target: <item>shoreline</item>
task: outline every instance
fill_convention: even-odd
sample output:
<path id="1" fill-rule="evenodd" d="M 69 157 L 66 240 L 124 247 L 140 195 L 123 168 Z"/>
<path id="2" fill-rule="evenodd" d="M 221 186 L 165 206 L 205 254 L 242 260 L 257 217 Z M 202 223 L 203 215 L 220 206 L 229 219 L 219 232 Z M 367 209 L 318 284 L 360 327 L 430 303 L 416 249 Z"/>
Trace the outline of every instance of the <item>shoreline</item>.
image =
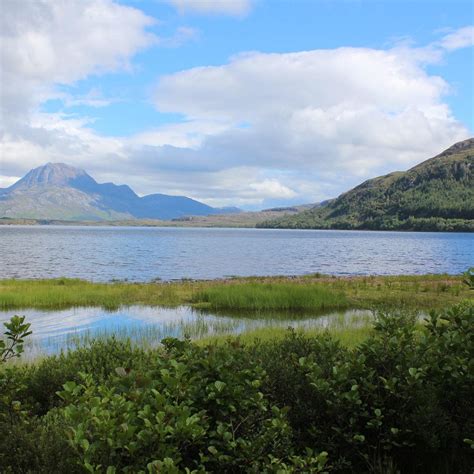
<path id="1" fill-rule="evenodd" d="M 198 308 L 227 309 L 232 308 L 238 311 L 255 310 L 284 310 L 293 311 L 327 309 L 340 307 L 364 309 L 376 306 L 416 308 L 430 310 L 457 303 L 464 299 L 470 299 L 473 295 L 463 283 L 463 276 L 442 274 L 382 276 L 345 276 L 341 277 L 315 274 L 303 276 L 253 277 L 208 280 L 153 281 L 144 283 L 123 281 L 103 283 L 64 278 L 35 280 L 0 279 L 0 310 L 10 310 L 25 308 L 50 309 L 65 309 L 74 307 L 97 306 L 108 308 L 131 305 L 140 305 L 174 307 L 188 305 Z M 317 291 L 320 295 L 315 297 Z"/>
<path id="2" fill-rule="evenodd" d="M 25 226 L 50 227 L 83 227 L 140 228 L 170 228 L 203 229 L 244 229 L 282 231 L 321 231 L 362 232 L 378 232 L 417 233 L 426 233 L 473 234 L 474 230 L 439 230 L 431 229 L 427 230 L 402 228 L 398 229 L 347 228 L 328 228 L 324 227 L 306 228 L 274 227 L 259 227 L 260 221 L 243 222 L 227 221 L 222 222 L 211 219 L 217 216 L 196 216 L 196 219 L 156 220 L 96 221 L 82 221 L 47 219 L 31 219 L 27 218 L 13 219 L 0 217 L 0 227 L 16 226 L 27 227 Z"/>

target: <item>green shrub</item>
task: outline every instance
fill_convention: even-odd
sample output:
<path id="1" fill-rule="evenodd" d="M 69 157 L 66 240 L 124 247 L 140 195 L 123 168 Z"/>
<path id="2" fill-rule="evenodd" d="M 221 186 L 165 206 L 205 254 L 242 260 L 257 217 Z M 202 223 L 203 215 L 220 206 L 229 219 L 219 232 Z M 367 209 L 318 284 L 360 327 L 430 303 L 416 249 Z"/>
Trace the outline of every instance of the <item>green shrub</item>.
<path id="1" fill-rule="evenodd" d="M 165 353 L 156 359 L 147 370 L 128 370 L 122 367 L 116 370 L 117 374 L 105 384 L 96 385 L 91 376 L 84 374 L 82 385 L 68 381 L 60 395 L 68 403 L 63 412 L 66 421 L 71 427 L 71 441 L 79 453 L 87 470 L 91 472 L 101 472 L 112 467 L 121 472 L 155 471 L 181 472 L 186 468 L 193 472 L 260 472 L 264 466 L 270 463 L 270 454 L 274 459 L 286 458 L 291 451 L 291 430 L 282 411 L 268 402 L 260 391 L 264 372 L 243 349 L 228 346 L 200 348 L 190 343 L 176 340 L 165 340 Z"/>
<path id="2" fill-rule="evenodd" d="M 6 340 L 0 340 L 0 363 L 4 363 L 13 358 L 20 357 L 23 351 L 24 338 L 32 333 L 29 329 L 31 325 L 29 323 L 25 323 L 25 316 L 14 315 L 9 322 L 4 323 L 6 330 L 4 334 Z"/>
<path id="3" fill-rule="evenodd" d="M 24 366 L 3 366 L 0 370 L 0 463 L 3 472 L 144 472 L 224 472 L 303 473 L 338 472 L 471 474 L 474 461 L 474 303 L 467 301 L 446 311 L 432 312 L 422 325 L 416 315 L 404 310 L 378 312 L 370 337 L 354 348 L 344 347 L 328 333 L 312 336 L 291 331 L 282 339 L 245 345 L 235 338 L 226 343 L 200 347 L 188 341 L 164 340 L 162 348 L 146 351 L 113 339 Z"/>
<path id="4" fill-rule="evenodd" d="M 0 460 L 1 472 L 7 474 L 32 474 L 68 473 L 73 474 L 83 472 L 79 464 L 79 459 L 67 440 L 66 431 L 63 420 L 53 413 L 41 418 L 26 416 L 26 412 L 20 419 L 10 423 L 0 422 L 0 432 L 2 436 L 0 444 Z"/>
<path id="5" fill-rule="evenodd" d="M 334 359 L 331 373 L 327 372 L 315 355 L 300 360 L 300 364 L 307 370 L 308 383 L 313 391 L 307 397 L 319 406 L 319 411 L 309 412 L 317 415 L 309 421 L 308 433 L 312 434 L 312 443 L 327 451 L 333 464 L 348 462 L 352 469 L 381 472 L 387 463 L 393 463 L 405 472 L 468 472 L 472 462 L 472 452 L 462 440 L 473 437 L 474 412 L 471 401 L 474 397 L 474 333 L 473 304 L 464 304 L 442 314 L 432 313 L 423 330 L 419 330 L 414 317 L 405 312 L 378 315 L 373 336 L 341 359 Z"/>
<path id="6" fill-rule="evenodd" d="M 329 378 L 333 365 L 347 356 L 348 351 L 327 333 L 321 335 L 309 336 L 289 329 L 287 336 L 280 341 L 259 342 L 248 348 L 267 373 L 263 389 L 264 393 L 275 403 L 279 406 L 289 408 L 287 415 L 293 428 L 295 440 L 300 447 L 314 446 L 312 432 L 320 414 L 321 408 L 313 396 L 314 391 L 309 382 L 307 368 L 300 362 L 306 358 L 310 358 Z"/>
<path id="7" fill-rule="evenodd" d="M 87 372 L 96 383 L 103 382 L 119 366 L 134 368 L 144 365 L 153 357 L 153 353 L 131 345 L 130 341 L 119 340 L 112 337 L 106 340 L 93 340 L 88 346 L 48 357 L 36 363 L 19 367 L 15 370 L 15 374 L 22 373 L 21 377 L 25 382 L 20 394 L 28 403 L 30 408 L 34 414 L 43 415 L 61 402 L 57 393 L 67 381 L 80 382 L 79 372 Z M 10 384 L 8 378 L 5 383 Z"/>

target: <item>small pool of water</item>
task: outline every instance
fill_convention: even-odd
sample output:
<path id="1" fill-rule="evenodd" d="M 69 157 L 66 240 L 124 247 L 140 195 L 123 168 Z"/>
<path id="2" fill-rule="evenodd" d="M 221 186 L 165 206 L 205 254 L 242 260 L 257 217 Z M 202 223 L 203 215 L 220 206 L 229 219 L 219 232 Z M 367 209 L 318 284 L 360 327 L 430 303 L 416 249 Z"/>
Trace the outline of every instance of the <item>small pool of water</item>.
<path id="1" fill-rule="evenodd" d="M 137 343 L 147 345 L 158 345 L 163 338 L 170 337 L 182 338 L 186 336 L 195 339 L 216 335 L 232 335 L 266 327 L 293 328 L 297 329 L 324 328 L 341 329 L 365 324 L 373 316 L 370 310 L 349 310 L 341 312 L 331 312 L 321 315 L 309 315 L 299 316 L 280 314 L 248 315 L 244 317 L 215 314 L 195 310 L 188 306 L 171 308 L 140 306 L 127 306 L 113 311 L 109 311 L 99 307 L 84 307 L 50 311 L 31 309 L 8 311 L 0 311 L 0 323 L 7 321 L 14 314 L 25 315 L 27 320 L 31 325 L 32 334 L 25 345 L 25 357 L 34 357 L 43 354 L 52 354 L 84 344 L 95 338 L 115 335 L 120 338 L 128 338 Z"/>

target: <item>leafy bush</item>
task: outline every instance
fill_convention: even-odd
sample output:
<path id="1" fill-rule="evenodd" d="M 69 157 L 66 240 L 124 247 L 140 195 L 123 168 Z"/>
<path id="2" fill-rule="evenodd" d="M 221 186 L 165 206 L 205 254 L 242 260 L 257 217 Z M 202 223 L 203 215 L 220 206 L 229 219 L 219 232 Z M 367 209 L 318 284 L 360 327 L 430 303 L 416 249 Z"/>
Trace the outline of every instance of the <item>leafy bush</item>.
<path id="1" fill-rule="evenodd" d="M 40 418 L 28 416 L 25 412 L 20 419 L 10 423 L 0 422 L 0 431 L 2 435 L 0 445 L 0 460 L 1 472 L 7 474 L 34 474 L 68 473 L 73 474 L 83 472 L 79 464 L 79 459 L 67 440 L 66 431 L 63 420 L 53 412 L 44 417 Z"/>
<path id="2" fill-rule="evenodd" d="M 319 344 L 320 352 L 313 351 L 299 359 L 300 368 L 293 367 L 294 373 L 292 381 L 295 392 L 305 395 L 292 401 L 288 391 L 274 388 L 274 382 L 269 385 L 272 396 L 278 396 L 277 404 L 290 404 L 289 418 L 300 423 L 305 419 L 303 441 L 309 445 L 329 452 L 329 458 L 336 469 L 354 469 L 358 471 L 384 472 L 388 465 L 397 465 L 405 472 L 469 472 L 473 453 L 463 439 L 471 439 L 474 432 L 474 412 L 471 401 L 474 397 L 474 305 L 466 303 L 441 314 L 432 313 L 426 323 L 426 329 L 419 329 L 415 317 L 405 312 L 378 315 L 373 336 L 354 350 L 343 354 L 334 351 L 334 344 L 321 338 Z M 283 366 L 301 352 L 289 350 L 284 357 Z M 271 359 L 262 366 L 271 367 L 275 362 Z M 275 378 L 279 381 L 279 374 L 272 369 Z M 299 415 L 292 419 L 292 411 Z"/>
<path id="3" fill-rule="evenodd" d="M 464 283 L 470 288 L 468 289 L 474 290 L 474 267 L 470 267 L 463 275 L 464 275 Z"/>
<path id="4" fill-rule="evenodd" d="M 283 340 L 245 344 L 234 338 L 224 345 L 197 346 L 189 341 L 165 340 L 162 348 L 146 351 L 115 340 L 94 343 L 89 347 L 43 360 L 32 366 L 4 367 L 0 370 L 0 434 L 0 464 L 5 472 L 163 472 L 224 472 L 311 473 L 326 472 L 419 473 L 471 473 L 474 463 L 474 303 L 467 301 L 446 311 L 432 312 L 422 325 L 416 316 L 405 310 L 378 313 L 370 338 L 353 349 L 343 347 L 329 333 L 311 337 L 291 330 Z"/>
<path id="5" fill-rule="evenodd" d="M 0 363 L 4 363 L 10 359 L 21 356 L 23 349 L 24 338 L 31 334 L 31 330 L 29 332 L 30 324 L 25 322 L 25 316 L 18 316 L 16 315 L 11 318 L 9 322 L 5 322 L 4 325 L 7 330 L 5 331 L 6 341 L 0 340 Z"/>
<path id="6" fill-rule="evenodd" d="M 85 372 L 91 376 L 95 383 L 101 383 L 113 373 L 116 367 L 122 366 L 134 368 L 147 364 L 153 357 L 153 351 L 146 351 L 133 345 L 128 341 L 123 341 L 113 338 L 106 340 L 93 340 L 89 346 L 45 358 L 34 364 L 21 366 L 14 372 L 22 372 L 21 378 L 28 381 L 21 391 L 22 398 L 27 401 L 30 408 L 34 414 L 41 415 L 46 413 L 52 408 L 59 405 L 61 401 L 57 394 L 62 388 L 63 384 L 69 381 L 73 381 L 77 383 L 81 380 L 78 373 Z"/>
<path id="7" fill-rule="evenodd" d="M 164 353 L 154 361 L 147 370 L 129 370 L 123 367 L 117 368 L 116 373 L 108 382 L 97 386 L 90 375 L 84 374 L 82 385 L 68 381 L 60 395 L 68 403 L 63 412 L 66 421 L 71 427 L 71 441 L 80 454 L 86 469 L 90 472 L 114 471 L 127 472 L 150 471 L 181 472 L 186 468 L 193 472 L 261 472 L 270 461 L 285 457 L 291 452 L 291 430 L 284 416 L 284 412 L 275 406 L 271 406 L 259 389 L 265 372 L 249 358 L 248 352 L 236 347 L 216 347 L 200 348 L 188 342 L 167 339 Z"/>

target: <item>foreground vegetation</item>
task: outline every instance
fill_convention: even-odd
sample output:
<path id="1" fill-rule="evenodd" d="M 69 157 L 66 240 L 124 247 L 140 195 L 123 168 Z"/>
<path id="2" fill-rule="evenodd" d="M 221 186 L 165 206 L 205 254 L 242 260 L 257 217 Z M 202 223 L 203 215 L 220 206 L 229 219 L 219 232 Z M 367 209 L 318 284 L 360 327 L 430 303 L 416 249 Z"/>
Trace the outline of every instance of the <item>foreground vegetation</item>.
<path id="1" fill-rule="evenodd" d="M 308 473 L 330 472 L 417 473 L 471 473 L 474 459 L 474 305 L 471 300 L 444 311 L 433 312 L 422 327 L 410 310 L 379 312 L 372 330 L 365 341 L 352 347 L 346 347 L 330 334 L 307 335 L 290 331 L 282 338 L 270 341 L 230 339 L 226 343 L 200 345 L 174 339 L 164 340 L 162 348 L 145 350 L 114 339 L 92 342 L 90 346 L 30 364 L 0 367 L 0 465 L 5 473 L 89 472 L 94 473 L 134 472 L 191 473 L 217 472 Z M 28 331 L 23 321 L 17 320 L 18 330 Z"/>
<path id="2" fill-rule="evenodd" d="M 73 279 L 33 280 L 0 280 L 0 309 L 7 310 L 24 308 L 55 309 L 83 306 L 100 306 L 111 309 L 126 305 L 177 306 L 184 304 L 226 310 L 230 308 L 256 311 L 270 309 L 274 310 L 311 311 L 351 308 L 371 308 L 375 306 L 404 307 L 427 310 L 457 303 L 468 296 L 469 291 L 462 282 L 463 276 L 436 275 L 338 278 L 315 274 L 296 278 L 281 277 L 261 278 L 242 278 L 212 281 L 194 281 L 138 283 L 119 282 L 111 283 L 95 283 Z"/>

